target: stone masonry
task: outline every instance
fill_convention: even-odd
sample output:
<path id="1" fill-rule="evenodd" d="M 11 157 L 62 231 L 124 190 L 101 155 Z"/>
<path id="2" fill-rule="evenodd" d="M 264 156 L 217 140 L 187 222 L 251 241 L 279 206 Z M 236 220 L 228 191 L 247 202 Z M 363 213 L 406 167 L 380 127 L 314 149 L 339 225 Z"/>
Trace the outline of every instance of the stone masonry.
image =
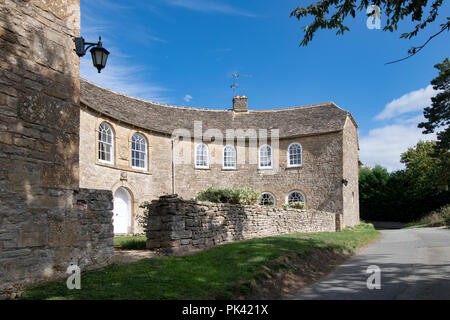
<path id="1" fill-rule="evenodd" d="M 82 271 L 104 267 L 110 264 L 114 253 L 113 244 L 112 209 L 112 193 L 108 191 L 81 189 L 66 195 L 72 199 L 71 209 L 63 210 L 52 208 L 34 210 L 36 217 L 32 220 L 26 215 L 20 217 L 13 214 L 5 215 L 0 236 L 0 241 L 2 248 L 0 252 L 0 297 L 12 295 L 30 285 L 34 285 L 44 281 L 68 277 L 66 270 L 70 264 L 78 265 Z"/>
<path id="2" fill-rule="evenodd" d="M 79 59 L 73 50 L 74 46 L 71 35 L 80 36 L 80 0 L 0 0 L 0 296 L 14 292 L 25 286 L 62 276 L 70 263 L 77 263 L 82 268 L 95 268 L 107 265 L 113 252 L 111 216 L 112 204 L 112 191 L 79 190 L 79 134 L 80 100 Z"/>
<path id="3" fill-rule="evenodd" d="M 342 215 L 310 209 L 306 210 L 277 208 L 264 206 L 221 204 L 180 199 L 177 195 L 167 195 L 153 201 L 150 206 L 148 223 L 149 227 L 147 234 L 147 247 L 152 249 L 159 248 L 173 253 L 195 249 L 215 246 L 224 243 L 255 238 L 298 232 L 331 232 L 340 231 L 342 227 Z"/>
<path id="4" fill-rule="evenodd" d="M 326 103 L 309 106 L 267 110 L 248 110 L 244 113 L 233 110 L 220 110 L 193 108 L 165 105 L 129 97 L 98 86 L 82 79 L 81 87 L 80 142 L 80 186 L 84 188 L 105 189 L 115 191 L 124 187 L 132 197 L 131 224 L 128 234 L 138 234 L 142 232 L 135 218 L 142 213 L 139 204 L 156 199 L 163 194 L 178 194 L 185 199 L 192 199 L 200 191 L 212 186 L 219 187 L 249 187 L 273 194 L 278 208 L 284 204 L 289 193 L 296 190 L 304 194 L 308 207 L 315 210 L 342 213 L 345 227 L 359 224 L 358 163 L 358 136 L 356 123 L 350 114 L 333 103 Z M 271 137 L 254 145 L 250 145 L 248 136 L 225 141 L 206 134 L 216 129 L 225 137 L 227 129 L 240 129 L 245 132 L 262 129 L 280 129 L 280 137 L 277 146 L 273 145 L 274 161 L 278 161 L 278 168 L 273 170 L 259 169 L 257 161 L 258 149 L 263 143 L 272 144 Z M 208 147 L 210 164 L 208 168 L 196 168 L 194 164 L 196 139 L 173 139 L 172 134 L 174 130 L 185 128 L 189 132 L 194 132 L 193 123 L 202 121 L 203 141 Z M 114 134 L 114 151 L 112 163 L 106 164 L 98 160 L 98 128 L 102 122 L 108 123 Z M 131 140 L 134 133 L 144 136 L 148 144 L 147 154 L 148 168 L 137 170 L 132 167 L 131 154 Z M 293 143 L 300 143 L 302 147 L 302 166 L 289 167 L 287 149 Z M 237 166 L 232 169 L 223 167 L 223 150 L 225 143 L 233 145 L 236 149 Z M 178 163 L 173 160 L 183 156 L 185 151 L 190 151 L 190 162 Z M 343 184 L 344 178 L 349 183 Z"/>
<path id="5" fill-rule="evenodd" d="M 86 268 L 99 268 L 109 263 L 112 252 L 111 214 L 112 202 L 111 193 L 123 187 L 130 193 L 131 202 L 129 233 L 141 233 L 136 220 L 141 202 L 156 199 L 162 194 L 177 193 L 186 198 L 192 198 L 199 191 L 212 186 L 250 187 L 274 194 L 277 208 L 224 207 L 205 204 L 194 219 L 183 216 L 185 210 L 169 217 L 185 222 L 170 228 L 185 228 L 186 238 L 179 235 L 162 237 L 172 245 L 193 246 L 294 231 L 332 230 L 337 220 L 345 227 L 359 223 L 358 180 L 358 146 L 357 125 L 350 113 L 329 102 L 306 106 L 267 110 L 251 110 L 245 97 L 236 98 L 234 108 L 229 110 L 191 108 L 165 105 L 129 97 L 97 86 L 79 78 L 79 58 L 74 52 L 72 37 L 80 35 L 80 0 L 0 0 L 0 291 L 11 292 L 15 288 L 62 276 L 64 268 L 75 261 Z M 114 132 L 112 162 L 108 164 L 98 162 L 98 127 L 105 120 Z M 148 167 L 144 170 L 133 169 L 131 158 L 131 141 L 133 133 L 140 133 L 147 141 Z M 243 136 L 233 137 L 229 143 L 236 147 L 237 167 L 231 170 L 222 166 L 223 148 L 216 133 L 226 136 L 229 129 L 243 132 Z M 194 167 L 195 124 L 202 121 L 202 140 L 209 148 L 210 165 L 206 168 Z M 261 170 L 254 160 L 262 143 L 273 143 L 274 162 L 280 162 L 276 169 Z M 287 199 L 287 195 L 294 190 L 304 194 L 309 210 L 291 215 L 280 207 Z M 302 145 L 302 164 L 296 167 L 287 166 L 287 148 L 293 141 Z M 248 132 L 268 130 L 268 141 L 260 141 L 258 146 L 250 146 Z M 191 151 L 190 163 L 175 163 L 180 145 Z M 181 128 L 192 138 L 175 140 L 173 132 Z M 195 230 L 200 222 L 207 232 Z M 279 132 L 279 139 L 272 140 L 272 132 Z"/>

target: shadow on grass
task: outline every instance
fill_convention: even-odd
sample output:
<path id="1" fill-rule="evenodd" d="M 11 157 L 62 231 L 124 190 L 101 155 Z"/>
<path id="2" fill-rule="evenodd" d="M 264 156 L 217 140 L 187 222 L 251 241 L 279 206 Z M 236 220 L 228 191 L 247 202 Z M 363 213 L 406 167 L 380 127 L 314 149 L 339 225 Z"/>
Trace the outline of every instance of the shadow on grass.
<path id="1" fill-rule="evenodd" d="M 70 291 L 66 288 L 66 283 L 61 281 L 30 290 L 22 297 L 26 299 L 230 299 L 237 290 L 248 290 L 249 284 L 255 283 L 263 268 L 272 267 L 283 268 L 284 264 L 278 261 L 288 255 L 306 256 L 317 250 L 344 251 L 351 251 L 358 247 L 366 244 L 377 237 L 378 233 L 373 228 L 352 230 L 336 233 L 298 234 L 256 239 L 223 245 L 189 256 L 147 259 L 128 265 L 120 266 L 114 265 L 103 270 L 83 273 L 81 280 L 82 289 Z"/>

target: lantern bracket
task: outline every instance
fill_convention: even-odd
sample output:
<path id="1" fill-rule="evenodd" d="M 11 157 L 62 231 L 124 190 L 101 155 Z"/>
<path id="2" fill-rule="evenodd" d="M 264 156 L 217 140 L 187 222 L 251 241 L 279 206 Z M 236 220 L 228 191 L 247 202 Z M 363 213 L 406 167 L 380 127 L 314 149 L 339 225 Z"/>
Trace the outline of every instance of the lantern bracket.
<path id="1" fill-rule="evenodd" d="M 102 47 L 101 37 L 99 37 L 99 42 L 97 43 L 85 42 L 85 39 L 82 37 L 76 37 L 72 39 L 75 44 L 75 48 L 74 50 L 79 57 L 83 57 L 86 53 L 88 49 L 94 46 Z"/>
<path id="2" fill-rule="evenodd" d="M 101 37 L 99 37 L 98 43 L 85 42 L 84 37 L 73 37 L 73 41 L 75 44 L 75 48 L 74 50 L 79 57 L 83 57 L 86 53 L 89 48 L 91 53 L 94 67 L 98 69 L 99 74 L 103 68 L 105 68 L 108 56 L 111 53 L 102 46 Z"/>

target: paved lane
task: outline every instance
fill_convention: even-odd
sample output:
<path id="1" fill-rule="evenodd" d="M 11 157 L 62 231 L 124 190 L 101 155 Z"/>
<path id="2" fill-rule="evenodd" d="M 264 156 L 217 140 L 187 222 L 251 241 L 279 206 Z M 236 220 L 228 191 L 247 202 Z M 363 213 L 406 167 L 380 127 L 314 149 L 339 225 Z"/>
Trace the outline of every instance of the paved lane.
<path id="1" fill-rule="evenodd" d="M 350 259 L 340 266 L 331 274 L 313 286 L 305 289 L 290 299 L 352 299 L 356 300 L 369 299 L 450 299 L 450 229 L 432 228 L 423 229 L 391 230 L 383 230 L 381 239 Z M 366 273 L 367 267 L 377 265 L 381 270 L 381 289 L 368 290 L 367 285 L 367 280 L 370 275 Z"/>

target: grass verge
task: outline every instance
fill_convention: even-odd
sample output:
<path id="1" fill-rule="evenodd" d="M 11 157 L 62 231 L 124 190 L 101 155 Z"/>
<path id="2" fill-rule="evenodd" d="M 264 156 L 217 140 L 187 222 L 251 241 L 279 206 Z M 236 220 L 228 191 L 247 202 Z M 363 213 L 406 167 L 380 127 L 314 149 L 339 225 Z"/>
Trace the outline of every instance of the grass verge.
<path id="1" fill-rule="evenodd" d="M 255 296 L 258 286 L 275 274 L 300 268 L 314 269 L 316 265 L 298 265 L 294 262 L 313 257 L 325 257 L 325 260 L 316 262 L 320 265 L 332 264 L 336 262 L 331 258 L 336 254 L 350 253 L 378 238 L 379 234 L 370 224 L 363 224 L 337 233 L 300 233 L 255 239 L 222 245 L 190 256 L 144 259 L 129 265 L 114 265 L 100 271 L 83 272 L 81 279 L 81 290 L 67 290 L 65 281 L 55 282 L 26 291 L 21 298 L 26 299 L 76 300 L 81 299 L 220 299 L 243 298 Z"/>
<path id="2" fill-rule="evenodd" d="M 116 246 L 120 246 L 121 249 L 136 250 L 145 250 L 146 248 L 146 236 L 120 236 L 114 238 L 114 245 Z"/>
<path id="3" fill-rule="evenodd" d="M 446 226 L 450 226 L 450 205 L 446 205 L 438 210 L 432 212 L 420 220 L 412 223 L 407 224 L 404 228 L 406 229 L 415 228 L 439 227 Z"/>

